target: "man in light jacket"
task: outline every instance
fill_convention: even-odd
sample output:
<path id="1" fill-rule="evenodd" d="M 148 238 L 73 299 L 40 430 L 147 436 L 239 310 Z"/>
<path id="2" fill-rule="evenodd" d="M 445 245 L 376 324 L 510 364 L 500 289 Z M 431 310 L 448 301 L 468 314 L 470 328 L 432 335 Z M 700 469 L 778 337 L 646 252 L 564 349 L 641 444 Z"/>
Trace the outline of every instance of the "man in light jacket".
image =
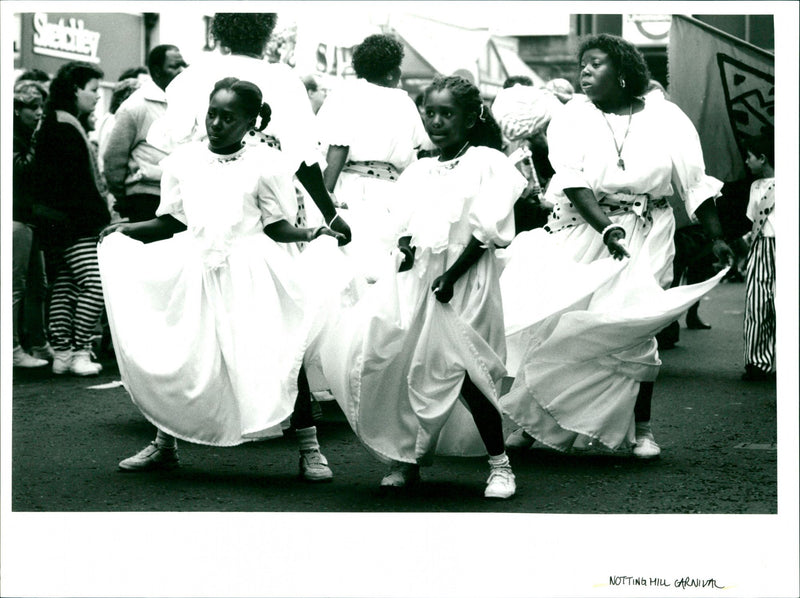
<path id="1" fill-rule="evenodd" d="M 187 66 L 178 48 L 172 45 L 160 45 L 152 49 L 148 57 L 148 65 L 152 81 L 147 81 L 126 100 L 117 110 L 115 123 L 103 156 L 104 174 L 110 191 L 116 199 L 114 208 L 122 217 L 134 222 L 153 219 L 160 201 L 161 161 L 167 154 L 147 143 L 146 138 L 151 124 L 166 112 L 166 87 Z"/>

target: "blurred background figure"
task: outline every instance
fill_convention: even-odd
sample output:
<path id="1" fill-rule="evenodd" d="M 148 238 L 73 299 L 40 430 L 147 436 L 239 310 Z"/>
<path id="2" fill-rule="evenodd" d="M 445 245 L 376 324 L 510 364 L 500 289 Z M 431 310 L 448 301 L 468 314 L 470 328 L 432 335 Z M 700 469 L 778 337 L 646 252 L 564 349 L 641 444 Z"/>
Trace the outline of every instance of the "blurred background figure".
<path id="1" fill-rule="evenodd" d="M 314 75 L 306 75 L 302 80 L 307 92 L 314 114 L 317 114 L 326 98 L 328 90 L 320 85 L 319 79 Z"/>
<path id="2" fill-rule="evenodd" d="M 47 92 L 42 84 L 32 79 L 24 79 L 16 83 L 14 90 L 13 151 L 13 244 L 12 248 L 13 336 L 13 367 L 33 368 L 45 366 L 54 357 L 46 336 L 44 310 L 47 286 L 44 265 L 44 257 L 40 246 L 38 233 L 33 225 L 33 172 L 34 164 L 33 137 L 42 117 Z M 22 343 L 23 337 L 29 350 L 24 349 Z"/>
<path id="3" fill-rule="evenodd" d="M 51 78 L 49 74 L 39 69 L 29 69 L 22 72 L 17 79 L 15 83 L 20 83 L 23 81 L 32 81 L 40 83 L 47 92 Z"/>
<path id="4" fill-rule="evenodd" d="M 570 101 L 575 93 L 573 85 L 568 80 L 561 78 L 555 78 L 546 83 L 545 88 L 551 91 L 559 100 L 563 105 Z"/>
<path id="5" fill-rule="evenodd" d="M 505 143 L 504 151 L 528 181 L 527 187 L 515 205 L 515 221 L 517 233 L 544 226 L 553 206 L 543 199 L 545 189 L 554 172 L 548 158 L 546 131 L 552 116 L 563 107 L 559 100 L 547 89 L 534 87 L 528 77 L 510 77 L 498 93 L 492 105 L 492 111 L 502 131 Z"/>
<path id="6" fill-rule="evenodd" d="M 167 154 L 147 142 L 147 136 L 153 123 L 167 112 L 166 88 L 174 78 L 184 70 L 186 64 L 178 48 L 173 45 L 160 45 L 152 49 L 148 57 L 149 77 L 141 86 L 137 85 L 130 97 L 119 107 L 105 146 L 101 145 L 104 173 L 109 190 L 115 200 L 114 209 L 121 217 L 133 222 L 138 222 L 153 219 L 160 201 L 161 161 Z"/>

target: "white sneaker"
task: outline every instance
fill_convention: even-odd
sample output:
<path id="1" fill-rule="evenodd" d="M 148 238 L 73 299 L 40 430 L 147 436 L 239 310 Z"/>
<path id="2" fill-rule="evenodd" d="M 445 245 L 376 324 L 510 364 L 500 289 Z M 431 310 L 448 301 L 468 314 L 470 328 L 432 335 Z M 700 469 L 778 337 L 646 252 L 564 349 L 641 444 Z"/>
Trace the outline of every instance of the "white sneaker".
<path id="1" fill-rule="evenodd" d="M 505 499 L 514 495 L 516 490 L 515 477 L 509 465 L 491 468 L 484 495 L 487 498 L 496 498 Z"/>
<path id="2" fill-rule="evenodd" d="M 27 353 L 21 346 L 16 346 L 13 351 L 13 367 L 30 368 L 36 368 L 45 366 L 48 362 L 46 360 L 40 359 Z"/>
<path id="3" fill-rule="evenodd" d="M 317 449 L 301 451 L 299 463 L 300 476 L 307 481 L 315 482 L 328 481 L 332 480 L 333 474 L 324 455 Z"/>
<path id="4" fill-rule="evenodd" d="M 48 342 L 41 346 L 31 347 L 31 355 L 37 358 L 52 362 L 54 358 L 54 352 L 52 348 L 49 344 Z"/>
<path id="5" fill-rule="evenodd" d="M 59 375 L 64 374 L 70 371 L 73 359 L 73 354 L 71 350 L 54 350 L 54 357 L 52 365 L 52 373 Z"/>
<path id="6" fill-rule="evenodd" d="M 659 446 L 655 441 L 651 434 L 647 436 L 637 437 L 635 443 L 633 450 L 633 455 L 638 458 L 643 459 L 654 459 L 659 457 L 661 450 Z"/>
<path id="7" fill-rule="evenodd" d="M 73 358 L 69 370 L 73 374 L 79 376 L 91 376 L 98 375 L 102 370 L 102 365 L 91 360 L 89 351 L 77 351 L 73 354 Z"/>
<path id="8" fill-rule="evenodd" d="M 380 485 L 383 488 L 404 488 L 415 484 L 420 480 L 419 465 L 411 463 L 399 462 L 393 462 L 388 472 L 382 479 Z"/>
<path id="9" fill-rule="evenodd" d="M 526 449 L 531 447 L 535 443 L 535 439 L 522 428 L 519 428 L 511 433 L 505 440 L 505 447 L 512 449 Z"/>
<path id="10" fill-rule="evenodd" d="M 154 442 L 150 442 L 143 450 L 119 463 L 119 468 L 124 471 L 146 471 L 160 469 L 173 469 L 179 466 L 179 461 L 177 448 L 160 447 Z"/>

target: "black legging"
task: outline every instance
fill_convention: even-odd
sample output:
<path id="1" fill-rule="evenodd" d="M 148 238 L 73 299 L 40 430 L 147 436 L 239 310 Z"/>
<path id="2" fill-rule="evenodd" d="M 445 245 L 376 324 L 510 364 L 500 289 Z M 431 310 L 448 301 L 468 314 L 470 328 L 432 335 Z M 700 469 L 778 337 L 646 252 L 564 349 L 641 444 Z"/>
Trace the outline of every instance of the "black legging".
<path id="1" fill-rule="evenodd" d="M 310 387 L 304 366 L 301 366 L 298 376 L 298 392 L 291 418 L 291 424 L 296 429 L 301 429 L 310 427 L 314 425 Z"/>
<path id="2" fill-rule="evenodd" d="M 502 421 L 500 413 L 491 402 L 475 385 L 466 374 L 461 393 L 472 415 L 481 437 L 490 456 L 496 456 L 501 454 L 505 451 L 502 429 Z"/>
<path id="3" fill-rule="evenodd" d="M 649 422 L 651 418 L 651 405 L 654 387 L 654 382 L 650 381 L 651 382 L 641 382 L 634 409 L 634 414 L 635 422 Z"/>

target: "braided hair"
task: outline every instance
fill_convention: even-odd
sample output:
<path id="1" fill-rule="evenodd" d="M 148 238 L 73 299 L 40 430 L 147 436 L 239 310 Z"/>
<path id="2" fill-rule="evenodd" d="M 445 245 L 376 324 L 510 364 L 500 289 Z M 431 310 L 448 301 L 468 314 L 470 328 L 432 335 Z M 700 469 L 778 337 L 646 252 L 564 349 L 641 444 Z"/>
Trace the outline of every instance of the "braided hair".
<path id="1" fill-rule="evenodd" d="M 474 146 L 480 145 L 502 150 L 503 142 L 501 129 L 491 113 L 489 107 L 484 104 L 479 91 L 477 87 L 464 77 L 455 75 L 443 77 L 436 77 L 424 92 L 426 100 L 429 92 L 449 90 L 456 103 L 464 110 L 465 114 L 475 114 L 475 125 L 468 131 L 467 140 Z"/>
<path id="2" fill-rule="evenodd" d="M 229 90 L 237 96 L 244 111 L 247 117 L 256 119 L 260 117 L 260 122 L 256 129 L 258 131 L 263 131 L 269 123 L 271 116 L 271 110 L 270 106 L 262 101 L 263 97 L 260 88 L 251 82 L 232 77 L 227 77 L 217 82 L 214 87 L 209 97 L 210 101 L 219 90 Z"/>

